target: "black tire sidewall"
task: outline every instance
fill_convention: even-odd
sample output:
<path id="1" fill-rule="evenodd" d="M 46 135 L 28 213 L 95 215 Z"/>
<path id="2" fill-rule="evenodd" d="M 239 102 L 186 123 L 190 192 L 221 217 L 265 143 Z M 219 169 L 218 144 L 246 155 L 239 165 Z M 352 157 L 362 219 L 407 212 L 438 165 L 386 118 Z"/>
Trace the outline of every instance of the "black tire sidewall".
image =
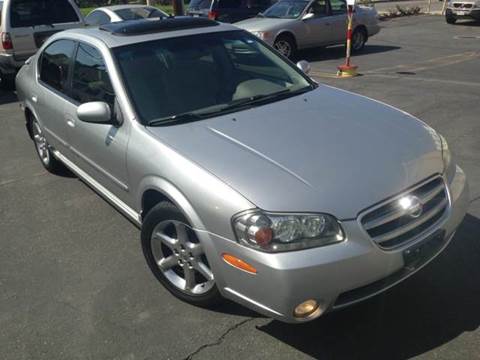
<path id="1" fill-rule="evenodd" d="M 292 59 L 295 57 L 296 51 L 296 44 L 292 36 L 282 34 L 275 39 L 274 44 L 278 42 L 279 41 L 286 41 L 290 45 L 291 51 L 290 56 L 288 56 L 288 57 L 282 54 L 284 56 L 288 58 L 288 59 Z"/>
<path id="2" fill-rule="evenodd" d="M 206 307 L 211 307 L 219 303 L 222 298 L 215 284 L 207 293 L 200 295 L 190 295 L 183 292 L 179 289 L 172 285 L 160 270 L 157 265 L 152 252 L 151 243 L 151 237 L 154 229 L 161 221 L 170 220 L 177 220 L 189 224 L 188 220 L 178 208 L 170 202 L 165 201 L 158 204 L 151 209 L 145 217 L 141 231 L 141 238 L 142 248 L 147 264 L 154 275 L 161 284 L 171 293 L 178 298 L 189 303 L 199 306 Z"/>
<path id="3" fill-rule="evenodd" d="M 352 36 L 352 42 L 353 44 L 353 40 L 357 34 L 361 33 L 363 37 L 363 41 L 361 47 L 357 49 L 353 48 L 353 46 L 352 45 L 352 52 L 358 52 L 363 50 L 368 39 L 368 37 L 365 30 L 362 28 L 356 28 L 353 33 Z"/>

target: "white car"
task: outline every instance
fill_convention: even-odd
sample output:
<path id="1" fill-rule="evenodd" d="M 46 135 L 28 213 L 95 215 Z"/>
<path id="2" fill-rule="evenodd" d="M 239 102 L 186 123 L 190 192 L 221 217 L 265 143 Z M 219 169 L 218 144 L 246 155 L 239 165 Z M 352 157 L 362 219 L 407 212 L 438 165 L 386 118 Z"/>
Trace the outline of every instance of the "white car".
<path id="1" fill-rule="evenodd" d="M 168 18 L 170 15 L 155 7 L 140 5 L 117 5 L 113 6 L 101 7 L 94 10 L 85 17 L 85 23 L 89 26 L 98 26 L 110 23 L 131 20 L 154 18 Z"/>

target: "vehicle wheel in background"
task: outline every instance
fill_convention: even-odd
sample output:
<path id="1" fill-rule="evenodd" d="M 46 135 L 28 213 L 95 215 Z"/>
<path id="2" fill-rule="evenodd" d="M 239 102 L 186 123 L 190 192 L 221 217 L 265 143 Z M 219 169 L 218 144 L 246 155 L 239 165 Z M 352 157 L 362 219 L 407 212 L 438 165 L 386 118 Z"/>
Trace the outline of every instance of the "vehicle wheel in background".
<path id="1" fill-rule="evenodd" d="M 32 119 L 28 124 L 29 128 L 35 147 L 37 153 L 39 157 L 42 164 L 46 170 L 52 173 L 58 173 L 65 169 L 64 165 L 58 160 L 54 156 L 39 124 L 36 119 Z"/>
<path id="2" fill-rule="evenodd" d="M 203 249 L 202 245 L 183 214 L 178 208 L 171 203 L 165 201 L 156 205 L 146 216 L 142 227 L 141 236 L 143 252 L 148 265 L 155 276 L 173 295 L 187 302 L 200 306 L 212 306 L 220 302 L 222 298 L 216 286 L 214 277 Z"/>
<path id="3" fill-rule="evenodd" d="M 351 48 L 352 52 L 358 52 L 362 50 L 363 50 L 368 39 L 368 35 L 366 30 L 362 27 L 357 27 L 354 31 L 352 35 L 352 37 Z"/>
<path id="4" fill-rule="evenodd" d="M 455 17 L 451 12 L 446 12 L 445 18 L 447 23 L 450 24 L 455 24 L 457 19 Z"/>
<path id="5" fill-rule="evenodd" d="M 281 34 L 281 35 L 277 37 L 274 43 L 274 48 L 279 52 L 286 57 L 291 59 L 295 55 L 296 49 L 296 44 L 295 40 L 292 35 L 285 34 Z"/>
<path id="6" fill-rule="evenodd" d="M 3 74 L 0 70 L 0 89 L 7 90 L 13 90 L 14 88 L 14 77 L 15 76 Z"/>

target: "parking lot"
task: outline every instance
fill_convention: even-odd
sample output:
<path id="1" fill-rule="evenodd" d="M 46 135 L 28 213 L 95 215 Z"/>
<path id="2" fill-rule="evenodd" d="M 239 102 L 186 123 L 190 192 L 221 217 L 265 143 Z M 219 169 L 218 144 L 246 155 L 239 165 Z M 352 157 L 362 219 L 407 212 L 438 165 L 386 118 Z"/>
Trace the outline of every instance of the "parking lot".
<path id="1" fill-rule="evenodd" d="M 343 62 L 344 47 L 303 52 L 299 55 L 312 63 L 312 76 L 320 82 L 363 94 L 403 109 L 422 119 L 445 136 L 459 164 L 465 171 L 470 181 L 471 199 L 470 210 L 448 249 L 418 274 L 382 295 L 345 310 L 329 314 L 305 325 L 288 325 L 262 317 L 230 302 L 215 310 L 200 309 L 181 302 L 169 294 L 150 273 L 142 255 L 138 229 L 73 175 L 55 176 L 44 171 L 25 130 L 23 118 L 14 94 L 0 91 L 0 358 L 5 359 L 277 359 L 402 359 L 418 357 L 424 359 L 480 359 L 480 213 L 480 26 L 470 23 L 448 26 L 442 17 L 417 16 L 384 22 L 382 32 L 370 40 L 364 52 L 353 58 L 362 76 L 349 79 L 334 78 L 336 67 Z"/>

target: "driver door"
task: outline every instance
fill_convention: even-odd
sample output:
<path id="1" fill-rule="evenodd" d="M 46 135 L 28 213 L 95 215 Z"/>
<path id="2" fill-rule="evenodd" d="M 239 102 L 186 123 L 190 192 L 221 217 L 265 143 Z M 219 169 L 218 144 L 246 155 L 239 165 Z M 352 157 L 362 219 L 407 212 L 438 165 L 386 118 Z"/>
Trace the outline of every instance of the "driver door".
<path id="1" fill-rule="evenodd" d="M 315 47 L 327 44 L 330 40 L 330 20 L 328 16 L 326 0 L 314 0 L 307 11 L 307 14 L 312 14 L 309 18 L 301 20 L 303 23 L 305 31 L 304 43 L 304 47 Z"/>
<path id="2" fill-rule="evenodd" d="M 129 202 L 128 193 L 128 183 L 126 167 L 126 152 L 129 135 L 129 123 L 125 122 L 120 126 L 112 124 L 89 123 L 78 120 L 77 109 L 79 105 L 90 102 L 99 101 L 107 103 L 110 107 L 113 115 L 119 116 L 119 108 L 116 104 L 115 95 L 103 57 L 100 51 L 94 47 L 81 42 L 79 42 L 73 63 L 71 86 L 71 97 L 73 101 L 67 109 L 67 123 L 69 130 L 70 148 L 74 163 L 112 193 L 125 202 Z"/>

